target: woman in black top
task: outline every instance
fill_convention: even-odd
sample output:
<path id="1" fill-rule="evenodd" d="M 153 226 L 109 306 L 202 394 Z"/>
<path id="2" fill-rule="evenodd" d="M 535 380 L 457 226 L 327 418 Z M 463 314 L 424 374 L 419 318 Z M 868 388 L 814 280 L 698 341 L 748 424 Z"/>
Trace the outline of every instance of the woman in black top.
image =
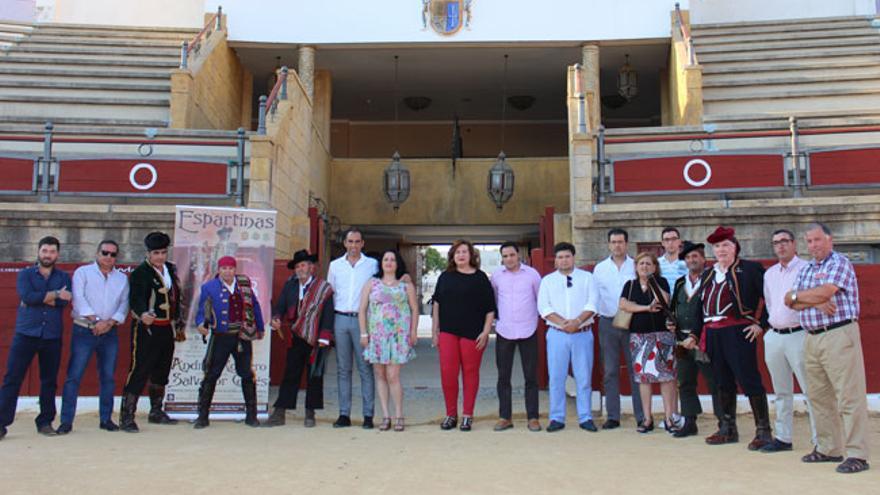
<path id="1" fill-rule="evenodd" d="M 645 434 L 654 428 L 651 412 L 652 384 L 659 383 L 663 399 L 665 416 L 664 426 L 669 432 L 679 420 L 676 411 L 676 372 L 674 354 L 675 341 L 674 334 L 666 329 L 665 315 L 661 310 L 660 297 L 668 304 L 669 298 L 669 285 L 661 275 L 657 259 L 652 253 L 642 252 L 635 259 L 637 278 L 624 284 L 619 305 L 620 309 L 633 313 L 630 325 L 630 349 L 633 361 L 633 369 L 641 398 L 644 418 L 637 431 Z M 658 295 L 648 283 L 653 281 L 660 290 Z"/>
<path id="2" fill-rule="evenodd" d="M 441 381 L 446 407 L 446 415 L 440 427 L 445 431 L 456 427 L 457 419 L 459 370 L 461 370 L 463 389 L 463 411 L 460 430 L 471 431 L 474 406 L 479 385 L 479 374 L 482 354 L 487 345 L 496 310 L 493 290 L 487 275 L 479 269 L 479 256 L 470 241 L 458 240 L 452 245 L 447 256 L 447 270 L 439 276 L 433 298 L 433 315 L 432 338 L 433 345 L 438 347 L 441 371 Z"/>

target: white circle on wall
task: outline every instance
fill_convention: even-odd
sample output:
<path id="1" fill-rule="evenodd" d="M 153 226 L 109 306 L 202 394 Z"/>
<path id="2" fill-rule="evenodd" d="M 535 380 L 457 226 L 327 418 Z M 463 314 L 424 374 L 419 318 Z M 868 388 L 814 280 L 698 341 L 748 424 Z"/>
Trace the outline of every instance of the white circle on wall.
<path id="1" fill-rule="evenodd" d="M 154 166 L 148 163 L 138 163 L 131 168 L 129 179 L 131 184 L 135 189 L 143 191 L 153 188 L 157 181 L 158 177 L 157 171 Z M 137 182 L 136 175 L 141 170 L 148 170 L 151 175 L 150 181 L 145 184 Z"/>
<path id="2" fill-rule="evenodd" d="M 699 159 L 692 159 L 685 164 L 683 171 L 683 178 L 688 184 L 694 187 L 701 187 L 707 184 L 711 180 L 712 172 L 710 165 L 705 160 Z M 701 165 L 705 172 L 705 177 L 698 181 L 691 178 L 690 171 L 694 165 Z"/>

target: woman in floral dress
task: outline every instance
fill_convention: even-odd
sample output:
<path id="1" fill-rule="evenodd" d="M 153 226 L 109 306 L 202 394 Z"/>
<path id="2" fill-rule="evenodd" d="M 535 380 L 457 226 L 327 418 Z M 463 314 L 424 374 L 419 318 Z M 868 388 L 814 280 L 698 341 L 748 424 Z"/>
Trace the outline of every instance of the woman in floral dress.
<path id="1" fill-rule="evenodd" d="M 414 348 L 417 342 L 418 308 L 414 286 L 407 277 L 402 280 L 407 270 L 399 252 L 387 249 L 382 255 L 379 270 L 371 280 L 366 283 L 362 291 L 358 315 L 364 359 L 373 365 L 376 386 L 384 418 L 379 427 L 380 431 L 388 431 L 392 426 L 392 418 L 389 414 L 389 392 L 395 404 L 394 431 L 404 431 L 403 392 L 400 380 L 400 367 L 415 357 Z"/>

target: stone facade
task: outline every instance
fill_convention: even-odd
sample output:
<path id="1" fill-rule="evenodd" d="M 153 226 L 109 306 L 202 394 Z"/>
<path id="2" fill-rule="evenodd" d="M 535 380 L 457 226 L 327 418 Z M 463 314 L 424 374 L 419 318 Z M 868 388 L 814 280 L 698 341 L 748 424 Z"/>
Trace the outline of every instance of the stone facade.
<path id="1" fill-rule="evenodd" d="M 60 262 L 83 262 L 93 260 L 99 241 L 111 238 L 120 244 L 120 263 L 136 263 L 142 260 L 145 252 L 143 240 L 148 233 L 159 229 L 173 235 L 174 225 L 174 206 L 118 205 L 28 204 L 1 203 L 0 208 L 0 258 L 5 262 L 28 262 L 36 260 L 37 244 L 42 237 L 50 235 L 57 237 L 61 244 Z"/>
<path id="2" fill-rule="evenodd" d="M 296 73 L 290 72 L 288 76 L 287 89 L 288 99 L 280 101 L 275 114 L 267 119 L 267 134 L 263 136 L 251 136 L 250 186 L 247 207 L 277 210 L 276 258 L 290 258 L 295 250 L 309 247 L 309 228 L 308 209 L 311 195 L 326 200 L 329 195 L 329 184 L 330 154 L 326 139 L 330 113 L 330 79 L 328 74 L 315 78 L 315 101 L 320 102 L 320 106 L 313 109 L 313 102 Z"/>
<path id="3" fill-rule="evenodd" d="M 225 31 L 216 31 L 206 40 L 202 41 L 201 56 L 196 58 L 189 69 L 179 69 L 172 72 L 171 81 L 171 127 L 183 129 L 223 129 L 230 130 L 242 127 L 249 130 L 252 113 L 251 101 L 253 88 L 253 77 L 241 64 L 234 50 L 228 46 Z"/>

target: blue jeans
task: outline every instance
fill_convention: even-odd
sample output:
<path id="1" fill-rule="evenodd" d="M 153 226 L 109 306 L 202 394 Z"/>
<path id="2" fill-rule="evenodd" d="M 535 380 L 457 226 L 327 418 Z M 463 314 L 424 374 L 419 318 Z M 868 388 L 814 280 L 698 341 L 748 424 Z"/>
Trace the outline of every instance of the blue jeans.
<path id="1" fill-rule="evenodd" d="M 40 407 L 40 413 L 35 420 L 37 428 L 51 424 L 56 414 L 55 397 L 57 386 L 57 376 L 61 358 L 61 339 L 43 339 L 15 333 L 9 351 L 7 363 L 7 369 L 0 392 L 0 426 L 5 427 L 13 423 L 22 382 L 34 357 L 38 355 L 41 386 L 39 399 Z"/>
<path id="2" fill-rule="evenodd" d="M 99 416 L 101 422 L 110 421 L 112 412 L 115 383 L 114 375 L 116 367 L 119 344 L 116 327 L 112 328 L 109 332 L 99 336 L 93 335 L 92 331 L 78 325 L 73 325 L 72 332 L 70 357 L 68 362 L 67 375 L 62 394 L 61 424 L 73 424 L 76 408 L 78 393 L 82 377 L 93 353 L 97 355 L 97 368 L 100 382 Z"/>
<path id="3" fill-rule="evenodd" d="M 554 328 L 548 328 L 546 335 L 549 378 L 549 392 L 550 404 L 549 419 L 564 424 L 566 415 L 566 401 L 565 384 L 570 363 L 576 383 L 577 392 L 576 403 L 579 424 L 592 419 L 591 410 L 591 396 L 592 392 L 591 383 L 593 363 L 593 338 L 592 331 L 588 331 L 570 334 Z"/>
<path id="4" fill-rule="evenodd" d="M 336 314 L 334 325 L 334 336 L 336 348 L 337 375 L 338 381 L 338 395 L 340 415 L 350 416 L 352 405 L 352 361 L 356 362 L 361 382 L 361 391 L 363 402 L 363 415 L 372 417 L 374 409 L 374 376 L 370 365 L 363 359 L 363 350 L 360 344 L 360 332 L 358 318 L 344 315 Z"/>

